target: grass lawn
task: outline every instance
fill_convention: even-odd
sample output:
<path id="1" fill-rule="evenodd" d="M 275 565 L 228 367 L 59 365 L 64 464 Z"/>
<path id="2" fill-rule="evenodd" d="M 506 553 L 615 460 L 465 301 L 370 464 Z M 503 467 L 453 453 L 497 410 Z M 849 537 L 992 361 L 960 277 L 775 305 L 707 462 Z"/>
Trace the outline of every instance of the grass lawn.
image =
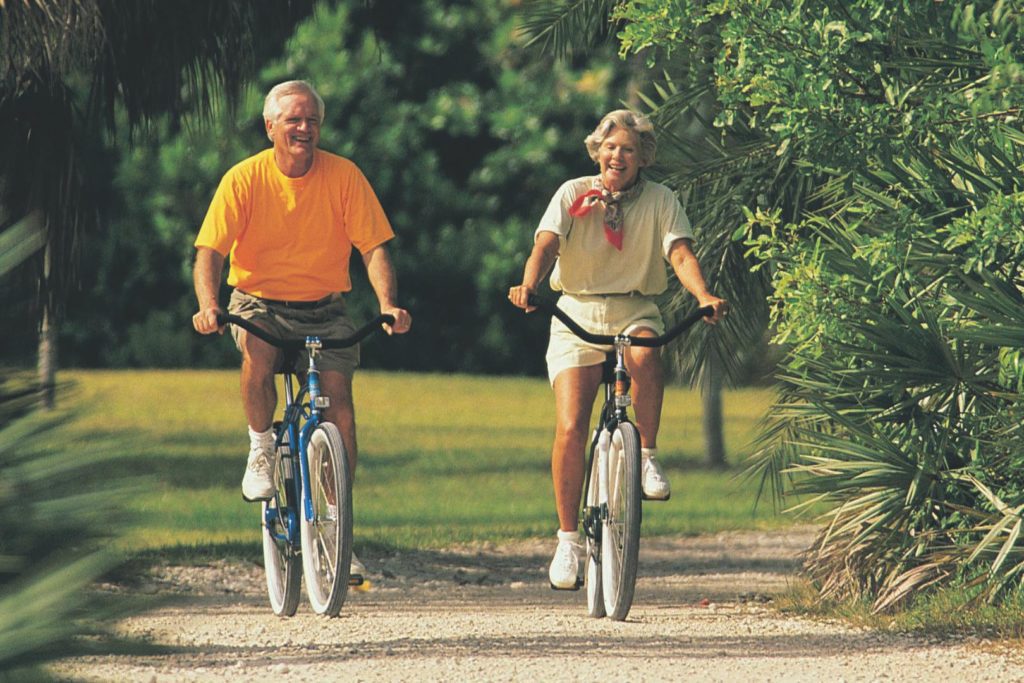
<path id="1" fill-rule="evenodd" d="M 400 547 L 441 547 L 452 543 L 551 535 L 556 527 L 548 460 L 553 427 L 553 396 L 545 380 L 363 371 L 356 376 L 355 387 L 360 459 L 355 490 L 356 546 L 369 543 Z M 258 506 L 243 503 L 239 491 L 248 443 L 238 393 L 238 371 L 65 371 L 60 377 L 74 386 L 62 395 L 63 409 L 72 417 L 46 433 L 54 449 L 73 444 L 116 454 L 107 467 L 146 478 L 144 490 L 128 496 L 131 527 L 125 541 L 130 551 L 217 548 L 258 548 Z M 644 534 L 705 533 L 726 529 L 780 527 L 794 522 L 791 518 L 776 516 L 767 501 L 754 510 L 755 483 L 737 480 L 738 469 L 722 472 L 704 469 L 698 394 L 681 388 L 668 389 L 658 450 L 673 483 L 674 495 L 669 503 L 644 505 Z M 749 389 L 729 392 L 725 395 L 726 446 L 731 464 L 740 463 L 758 422 L 771 403 L 770 391 Z"/>

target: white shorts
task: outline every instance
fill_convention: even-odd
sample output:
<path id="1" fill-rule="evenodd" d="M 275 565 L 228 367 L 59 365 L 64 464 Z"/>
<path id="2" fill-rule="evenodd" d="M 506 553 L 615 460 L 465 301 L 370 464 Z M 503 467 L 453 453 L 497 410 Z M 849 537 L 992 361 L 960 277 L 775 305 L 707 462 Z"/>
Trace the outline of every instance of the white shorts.
<path id="1" fill-rule="evenodd" d="M 653 298 L 639 295 L 577 295 L 563 294 L 556 304 L 586 330 L 596 334 L 608 334 L 631 333 L 641 328 L 648 328 L 658 335 L 664 334 L 665 329 L 661 313 Z M 613 349 L 612 345 L 595 345 L 581 340 L 556 318 L 552 316 L 549 345 L 546 356 L 549 380 L 553 386 L 556 375 L 567 368 L 586 367 L 601 364 Z"/>

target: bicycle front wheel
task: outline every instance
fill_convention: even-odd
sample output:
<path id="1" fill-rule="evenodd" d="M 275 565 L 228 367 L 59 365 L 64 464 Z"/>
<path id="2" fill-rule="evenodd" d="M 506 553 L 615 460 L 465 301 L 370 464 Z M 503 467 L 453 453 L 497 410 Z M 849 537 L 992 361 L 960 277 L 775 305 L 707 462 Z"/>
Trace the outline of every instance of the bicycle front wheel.
<path id="1" fill-rule="evenodd" d="M 309 485 L 313 514 L 311 521 L 306 518 L 304 505 L 301 517 L 303 565 L 307 594 L 314 612 L 333 617 L 339 613 L 344 602 L 348 588 L 352 547 L 352 505 L 348 463 L 340 433 L 334 424 L 322 423 L 312 432 L 307 450 Z"/>
<path id="2" fill-rule="evenodd" d="M 637 429 L 631 423 L 623 422 L 617 426 L 612 434 L 608 454 L 607 468 L 605 472 L 608 496 L 607 515 L 602 528 L 601 548 L 602 552 L 602 585 L 607 616 L 614 620 L 623 620 L 629 612 L 634 594 L 638 562 L 641 521 L 641 508 L 640 441 Z"/>
<path id="3" fill-rule="evenodd" d="M 262 539 L 264 562 L 269 600 L 274 613 L 279 616 L 288 617 L 295 615 L 300 597 L 301 577 L 301 562 L 295 537 L 298 531 L 295 514 L 297 507 L 293 475 L 293 461 L 287 431 L 277 451 L 276 478 L 277 493 L 274 497 L 261 504 L 262 522 Z"/>
<path id="4" fill-rule="evenodd" d="M 600 618 L 606 615 L 602 586 L 601 541 L 602 524 L 599 492 L 600 472 L 599 454 L 597 448 L 596 437 L 591 448 L 590 469 L 585 496 L 583 523 L 586 539 L 585 580 L 588 616 Z"/>

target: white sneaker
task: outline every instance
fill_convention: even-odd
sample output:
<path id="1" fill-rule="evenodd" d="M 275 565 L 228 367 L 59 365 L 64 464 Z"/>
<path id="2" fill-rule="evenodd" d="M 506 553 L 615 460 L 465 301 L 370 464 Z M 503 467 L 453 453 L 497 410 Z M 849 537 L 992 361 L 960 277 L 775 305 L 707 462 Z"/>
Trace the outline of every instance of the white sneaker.
<path id="1" fill-rule="evenodd" d="M 272 440 L 269 446 L 265 443 L 252 445 L 249 456 L 247 466 L 242 482 L 242 494 L 244 499 L 250 502 L 272 499 L 276 490 L 274 478 L 276 466 L 276 455 Z"/>
<path id="2" fill-rule="evenodd" d="M 353 551 L 351 556 L 350 567 L 350 580 L 353 578 L 364 578 L 367 570 L 365 566 L 357 557 Z"/>
<path id="3" fill-rule="evenodd" d="M 560 537 L 554 556 L 549 567 L 549 580 L 553 588 L 564 590 L 576 590 L 579 586 L 579 574 L 580 559 L 583 555 L 583 548 L 578 542 L 567 540 Z"/>
<path id="4" fill-rule="evenodd" d="M 668 500 L 671 494 L 670 486 L 668 481 L 664 474 L 658 461 L 652 456 L 644 456 L 642 459 L 642 488 L 644 497 L 653 500 Z"/>

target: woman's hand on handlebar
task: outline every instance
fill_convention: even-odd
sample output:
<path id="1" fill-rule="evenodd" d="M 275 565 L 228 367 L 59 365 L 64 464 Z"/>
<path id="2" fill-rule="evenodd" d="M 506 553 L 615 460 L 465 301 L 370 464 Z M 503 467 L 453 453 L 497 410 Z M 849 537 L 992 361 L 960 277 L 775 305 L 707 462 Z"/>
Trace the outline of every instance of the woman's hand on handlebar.
<path id="1" fill-rule="evenodd" d="M 727 314 L 729 310 L 729 305 L 728 301 L 719 298 L 712 295 L 708 295 L 699 299 L 699 307 L 711 306 L 713 310 L 713 316 L 703 318 L 705 322 L 711 324 L 715 324 L 724 318 Z"/>
<path id="2" fill-rule="evenodd" d="M 526 285 L 520 285 L 509 288 L 508 300 L 514 305 L 525 310 L 528 314 L 537 308 L 529 304 L 529 299 L 530 295 L 535 294 L 534 290 Z"/>
<path id="3" fill-rule="evenodd" d="M 224 325 L 218 324 L 218 316 L 223 316 L 223 311 L 217 306 L 203 308 L 193 315 L 192 321 L 195 330 L 202 334 L 211 334 L 215 332 L 223 334 L 224 330 Z"/>

